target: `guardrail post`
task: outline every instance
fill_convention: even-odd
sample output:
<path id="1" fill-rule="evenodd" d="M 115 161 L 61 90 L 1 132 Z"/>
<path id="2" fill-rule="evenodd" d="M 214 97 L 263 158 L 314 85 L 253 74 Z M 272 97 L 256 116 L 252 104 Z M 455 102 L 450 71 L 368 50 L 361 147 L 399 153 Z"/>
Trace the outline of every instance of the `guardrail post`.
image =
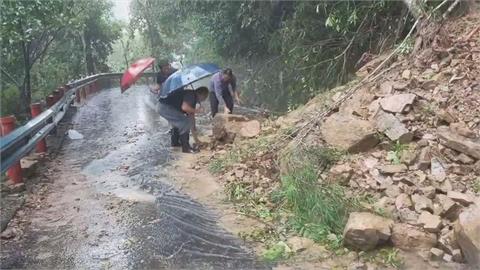
<path id="1" fill-rule="evenodd" d="M 46 97 L 46 103 L 49 108 L 52 107 L 55 103 L 55 97 L 52 95 L 50 95 Z"/>
<path id="2" fill-rule="evenodd" d="M 62 91 L 57 88 L 57 89 L 53 91 L 53 94 L 55 98 L 55 103 L 59 101 L 62 97 L 63 95 L 63 91 Z"/>
<path id="3" fill-rule="evenodd" d="M 35 117 L 42 113 L 42 108 L 41 103 L 34 103 L 30 105 L 31 109 L 31 113 L 33 119 Z M 47 147 L 46 143 L 45 138 L 43 138 L 37 143 L 36 148 L 36 152 L 38 153 L 42 153 L 47 152 Z"/>
<path id="4" fill-rule="evenodd" d="M 85 101 L 87 96 L 86 92 L 85 87 L 83 87 L 80 89 L 81 97 L 82 101 Z"/>
<path id="5" fill-rule="evenodd" d="M 0 117 L 0 126 L 1 136 L 5 136 L 11 132 L 15 129 L 16 120 L 14 116 L 8 116 L 4 117 Z M 14 184 L 20 183 L 23 181 L 22 176 L 22 170 L 20 161 L 18 161 L 7 170 L 7 174 Z"/>
<path id="6" fill-rule="evenodd" d="M 82 103 L 81 102 L 81 96 L 80 89 L 76 89 L 75 94 L 75 102 L 78 104 Z"/>

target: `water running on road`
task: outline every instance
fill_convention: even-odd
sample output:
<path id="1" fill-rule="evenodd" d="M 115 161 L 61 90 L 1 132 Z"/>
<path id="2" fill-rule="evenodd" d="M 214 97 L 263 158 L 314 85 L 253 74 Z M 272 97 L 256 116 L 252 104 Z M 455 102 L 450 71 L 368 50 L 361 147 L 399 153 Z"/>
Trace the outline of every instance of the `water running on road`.
<path id="1" fill-rule="evenodd" d="M 198 203 L 175 190 L 163 180 L 169 167 L 168 162 L 172 156 L 167 135 L 168 125 L 156 112 L 156 102 L 145 87 L 134 87 L 121 96 L 119 88 L 105 90 L 92 97 L 84 106 L 79 108 L 73 119 L 73 128 L 84 135 L 84 139 L 67 141 L 57 159 L 48 164 L 53 171 L 48 177 L 53 180 L 43 206 L 31 213 L 24 237 L 2 251 L 2 268 L 106 268 L 123 269 L 127 268 L 208 269 L 244 269 L 263 268 L 240 240 L 226 232 L 217 225 L 215 215 Z"/>

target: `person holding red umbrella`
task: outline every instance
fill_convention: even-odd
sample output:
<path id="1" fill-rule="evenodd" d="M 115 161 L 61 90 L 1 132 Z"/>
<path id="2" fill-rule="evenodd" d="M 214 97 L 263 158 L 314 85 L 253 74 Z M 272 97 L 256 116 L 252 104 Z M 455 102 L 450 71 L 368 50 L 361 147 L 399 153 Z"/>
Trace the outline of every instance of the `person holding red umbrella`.
<path id="1" fill-rule="evenodd" d="M 170 63 L 170 61 L 166 59 L 161 59 L 163 60 L 158 61 L 158 65 L 159 71 L 156 78 L 156 83 L 157 83 L 156 87 L 154 91 L 157 95 L 161 90 L 162 84 L 167 80 L 170 75 L 177 71 L 177 69 L 173 68 Z M 171 146 L 173 147 L 177 147 L 181 146 L 180 139 L 180 134 L 178 128 L 172 127 L 169 132 L 171 137 Z"/>
<path id="2" fill-rule="evenodd" d="M 167 79 L 170 75 L 177 71 L 177 69 L 173 68 L 170 63 L 167 59 L 163 59 L 159 61 L 158 62 L 158 67 L 159 71 L 156 77 L 156 87 L 152 90 L 154 90 L 154 92 L 158 94 L 160 90 L 162 85 Z"/>

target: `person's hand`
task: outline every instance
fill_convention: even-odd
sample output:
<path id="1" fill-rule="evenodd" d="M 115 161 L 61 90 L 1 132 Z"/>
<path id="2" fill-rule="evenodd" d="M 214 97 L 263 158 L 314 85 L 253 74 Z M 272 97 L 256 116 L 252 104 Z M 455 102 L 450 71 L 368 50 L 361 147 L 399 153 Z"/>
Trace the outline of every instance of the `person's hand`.
<path id="1" fill-rule="evenodd" d="M 230 114 L 231 112 L 227 106 L 225 104 L 224 109 L 224 113 L 226 114 Z"/>
<path id="2" fill-rule="evenodd" d="M 203 111 L 205 111 L 203 107 L 198 107 L 200 108 L 195 109 L 195 113 L 197 114 L 201 114 L 205 112 Z"/>
<path id="3" fill-rule="evenodd" d="M 243 102 L 241 98 L 238 96 L 236 99 L 236 101 L 238 105 L 242 105 Z"/>

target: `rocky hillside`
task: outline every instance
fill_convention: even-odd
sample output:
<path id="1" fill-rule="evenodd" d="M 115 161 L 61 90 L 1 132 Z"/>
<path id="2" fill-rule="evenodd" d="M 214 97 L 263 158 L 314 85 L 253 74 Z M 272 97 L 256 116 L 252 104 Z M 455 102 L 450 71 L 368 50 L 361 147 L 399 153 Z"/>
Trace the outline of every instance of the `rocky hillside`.
<path id="1" fill-rule="evenodd" d="M 421 255 L 431 266 L 445 268 L 471 267 L 476 270 L 480 263 L 480 18 L 478 13 L 445 23 L 432 39 L 431 45 L 423 49 L 411 48 L 416 53 L 390 53 L 377 57 L 359 70 L 357 80 L 315 98 L 306 105 L 273 122 L 264 121 L 260 138 L 235 142 L 234 146 L 225 145 L 215 146 L 216 152 L 209 161 L 212 172 L 219 173 L 233 200 L 237 202 L 241 210 L 268 222 L 278 234 L 273 242 L 263 241 L 270 251 L 278 246 L 278 240 L 285 240 L 287 248 L 292 248 L 287 235 L 305 236 L 321 243 L 339 243 L 355 251 L 369 251 L 387 246 Z M 342 222 L 332 223 L 325 215 L 332 214 L 321 209 L 305 210 L 302 198 L 288 197 L 301 187 L 294 184 L 306 180 L 305 164 L 313 164 L 315 183 L 305 193 L 308 197 L 311 191 L 321 186 L 319 195 L 314 198 L 336 203 L 335 196 L 346 196 L 337 202 L 346 208 L 332 208 Z M 296 215 L 302 214 L 302 229 L 284 225 Z M 320 237 L 307 233 L 312 222 L 326 223 L 320 231 L 315 231 Z M 341 191 L 334 196 L 320 194 L 332 185 L 339 186 Z M 221 136 L 233 141 L 233 136 L 227 132 Z M 216 126 L 228 121 L 228 116 L 220 116 L 223 122 Z M 361 262 L 356 269 L 367 269 Z M 393 263 L 386 263 L 392 267 L 399 267 Z M 376 75 L 368 76 L 375 69 Z M 249 237 L 255 242 L 259 238 Z"/>

